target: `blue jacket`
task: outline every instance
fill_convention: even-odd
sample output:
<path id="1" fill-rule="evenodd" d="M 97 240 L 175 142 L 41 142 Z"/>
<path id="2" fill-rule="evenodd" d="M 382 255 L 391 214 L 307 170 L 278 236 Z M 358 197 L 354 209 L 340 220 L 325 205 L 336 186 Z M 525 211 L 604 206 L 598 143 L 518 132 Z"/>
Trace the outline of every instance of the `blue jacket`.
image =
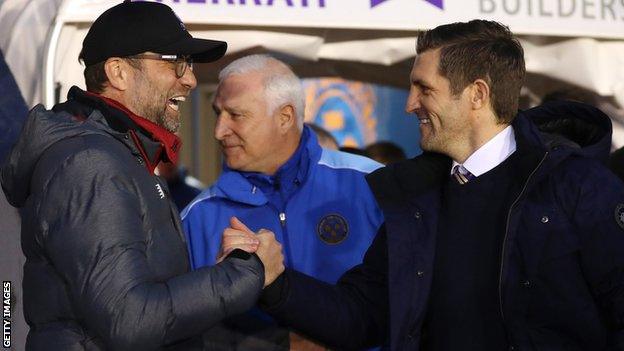
<path id="1" fill-rule="evenodd" d="M 602 165 L 610 146 L 611 125 L 607 117 L 597 109 L 577 103 L 555 103 L 519 114 L 513 124 L 520 158 L 519 176 L 525 186 L 508 211 L 499 282 L 499 304 L 510 344 L 514 350 L 547 350 L 551 351 L 588 350 L 624 350 L 624 185 Z M 375 172 L 367 177 L 387 220 L 366 254 L 363 264 L 347 272 L 334 287 L 290 270 L 264 293 L 265 308 L 278 320 L 301 330 L 314 338 L 345 349 L 356 349 L 366 345 L 388 343 L 391 350 L 418 350 L 421 342 L 421 332 L 431 286 L 441 187 L 448 178 L 451 162 L 446 156 L 427 153 L 413 159 Z"/>
<path id="2" fill-rule="evenodd" d="M 264 228 L 273 231 L 283 247 L 287 266 L 328 282 L 335 282 L 342 273 L 361 262 L 362 258 L 383 220 L 382 215 L 366 182 L 365 175 L 382 165 L 365 157 L 320 148 L 313 132 L 305 127 L 299 147 L 289 161 L 279 169 L 274 177 L 225 169 L 215 184 L 200 194 L 182 213 L 183 226 L 187 235 L 193 269 L 215 263 L 223 231 L 229 224 L 230 217 L 236 216 L 253 231 Z M 281 190 L 272 192 L 278 183 Z"/>

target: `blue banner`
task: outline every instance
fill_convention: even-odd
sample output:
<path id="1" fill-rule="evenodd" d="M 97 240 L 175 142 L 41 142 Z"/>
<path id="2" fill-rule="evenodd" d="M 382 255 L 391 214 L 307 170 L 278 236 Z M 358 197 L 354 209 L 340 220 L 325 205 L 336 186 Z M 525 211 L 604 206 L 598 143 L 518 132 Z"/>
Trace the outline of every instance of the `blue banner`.
<path id="1" fill-rule="evenodd" d="M 409 158 L 421 153 L 419 142 L 420 136 L 418 119 L 412 114 L 407 114 L 404 109 L 408 93 L 406 90 L 359 82 L 349 81 L 338 78 L 319 78 L 317 79 L 303 79 L 303 84 L 306 96 L 306 121 L 319 125 L 329 131 L 337 140 L 340 146 L 350 146 L 363 148 L 377 141 L 390 141 L 400 146 Z"/>

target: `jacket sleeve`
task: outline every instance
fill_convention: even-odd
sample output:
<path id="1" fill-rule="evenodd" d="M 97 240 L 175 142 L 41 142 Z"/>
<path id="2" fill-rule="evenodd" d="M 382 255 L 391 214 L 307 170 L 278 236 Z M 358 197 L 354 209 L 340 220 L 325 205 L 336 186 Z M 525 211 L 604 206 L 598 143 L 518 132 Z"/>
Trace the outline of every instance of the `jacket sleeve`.
<path id="1" fill-rule="evenodd" d="M 37 218 L 46 218 L 38 224 L 42 235 L 37 239 L 57 272 L 68 287 L 72 308 L 88 329 L 103 339 L 108 348 L 114 350 L 134 350 L 155 349 L 193 336 L 197 336 L 223 318 L 243 312 L 253 306 L 263 286 L 264 270 L 261 261 L 254 255 L 228 258 L 220 264 L 163 280 L 155 277 L 148 264 L 147 250 L 148 242 L 143 218 L 148 215 L 142 211 L 136 184 L 124 173 L 126 165 L 116 156 L 105 150 L 90 148 L 78 152 L 67 158 L 55 169 L 44 172 L 55 172 L 45 178 L 49 180 L 37 202 Z"/>
<path id="2" fill-rule="evenodd" d="M 574 202 L 576 206 L 573 213 L 575 224 L 581 234 L 581 246 L 580 257 L 585 277 L 612 334 L 610 338 L 614 343 L 614 349 L 624 351 L 624 184 L 601 164 L 595 160 L 592 164 L 585 163 L 581 177 L 579 191 L 567 191 L 577 197 Z"/>
<path id="3" fill-rule="evenodd" d="M 382 226 L 377 234 L 375 239 L 365 255 L 363 263 L 346 272 L 335 286 L 315 279 L 302 273 L 287 269 L 276 285 L 266 288 L 261 299 L 263 309 L 281 323 L 298 330 L 304 334 L 333 348 L 355 350 L 382 344 L 386 340 L 388 328 L 387 251 L 385 226 Z"/>

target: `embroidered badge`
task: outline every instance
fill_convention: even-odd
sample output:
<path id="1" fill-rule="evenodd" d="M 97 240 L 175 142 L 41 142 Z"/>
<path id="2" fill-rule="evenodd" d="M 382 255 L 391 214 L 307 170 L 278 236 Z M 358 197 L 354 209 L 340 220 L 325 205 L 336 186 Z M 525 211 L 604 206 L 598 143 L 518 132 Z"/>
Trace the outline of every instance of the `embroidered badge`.
<path id="1" fill-rule="evenodd" d="M 338 244 L 345 240 L 348 234 L 348 224 L 344 217 L 338 214 L 330 214 L 323 217 L 319 222 L 317 228 L 317 233 L 322 241 L 328 244 Z"/>
<path id="2" fill-rule="evenodd" d="M 615 213 L 615 220 L 618 225 L 623 229 L 624 229 L 624 204 L 621 203 L 616 206 Z"/>

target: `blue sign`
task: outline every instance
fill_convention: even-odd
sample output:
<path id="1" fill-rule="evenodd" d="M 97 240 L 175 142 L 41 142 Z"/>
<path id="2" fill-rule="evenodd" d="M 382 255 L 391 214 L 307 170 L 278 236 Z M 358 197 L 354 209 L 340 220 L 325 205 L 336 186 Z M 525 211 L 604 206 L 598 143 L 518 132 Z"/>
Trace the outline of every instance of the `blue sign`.
<path id="1" fill-rule="evenodd" d="M 330 132 L 337 140 L 340 146 L 349 146 L 361 148 L 378 141 L 390 141 L 400 146 L 409 158 L 415 156 L 421 152 L 419 145 L 420 136 L 418 119 L 412 114 L 407 114 L 404 109 L 408 94 L 406 90 L 384 86 L 344 80 L 340 78 L 320 78 L 318 79 L 304 79 L 303 84 L 306 96 L 306 121 L 321 126 Z"/>

